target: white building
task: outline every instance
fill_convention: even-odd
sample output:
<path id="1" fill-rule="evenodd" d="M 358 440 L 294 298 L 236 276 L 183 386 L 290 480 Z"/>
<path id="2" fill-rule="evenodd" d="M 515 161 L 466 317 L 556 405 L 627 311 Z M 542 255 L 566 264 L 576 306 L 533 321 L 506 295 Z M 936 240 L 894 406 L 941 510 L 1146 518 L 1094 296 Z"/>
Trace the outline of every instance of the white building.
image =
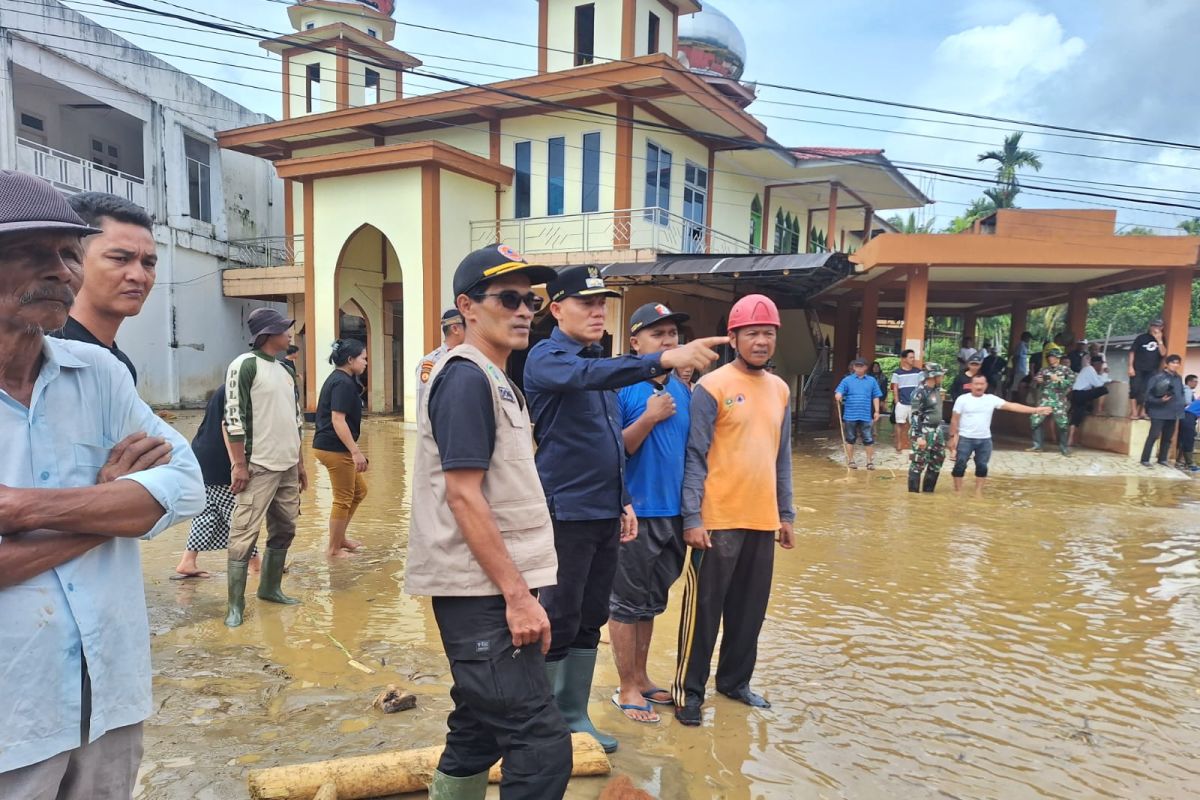
<path id="1" fill-rule="evenodd" d="M 221 381 L 223 368 L 247 344 L 246 315 L 264 302 L 223 296 L 221 269 L 254 258 L 253 248 L 228 244 L 278 235 L 283 229 L 283 189 L 268 161 L 216 147 L 215 131 L 270 122 L 270 117 L 254 113 L 55 0 L 0 0 L 0 167 L 41 175 L 65 193 L 101 190 L 126 197 L 145 207 L 156 221 L 154 234 L 159 248 L 158 280 L 140 316 L 124 323 L 117 340 L 138 368 L 140 395 L 152 404 L 196 404 Z"/>

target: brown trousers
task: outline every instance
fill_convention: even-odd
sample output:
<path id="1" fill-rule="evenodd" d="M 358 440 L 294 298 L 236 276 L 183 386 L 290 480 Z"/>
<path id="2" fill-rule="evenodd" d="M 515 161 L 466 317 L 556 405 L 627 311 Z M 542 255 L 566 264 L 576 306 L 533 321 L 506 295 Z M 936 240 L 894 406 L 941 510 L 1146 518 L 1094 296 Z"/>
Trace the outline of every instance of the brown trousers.
<path id="1" fill-rule="evenodd" d="M 246 488 L 236 496 L 237 502 L 231 518 L 228 550 L 230 561 L 248 561 L 257 541 L 264 518 L 267 526 L 267 548 L 285 550 L 289 548 L 295 536 L 296 519 L 299 515 L 300 490 L 298 465 L 283 471 L 272 471 L 251 463 L 249 467 L 250 481 Z"/>

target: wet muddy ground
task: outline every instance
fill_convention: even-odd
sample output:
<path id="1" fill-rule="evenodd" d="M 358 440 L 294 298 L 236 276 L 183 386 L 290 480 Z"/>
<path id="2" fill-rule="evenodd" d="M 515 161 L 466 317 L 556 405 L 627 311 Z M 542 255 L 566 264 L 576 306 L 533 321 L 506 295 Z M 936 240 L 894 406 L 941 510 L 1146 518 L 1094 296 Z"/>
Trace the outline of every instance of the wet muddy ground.
<path id="1" fill-rule="evenodd" d="M 797 549 L 777 552 L 772 603 L 761 640 L 756 685 L 775 707 L 757 712 L 718 697 L 709 703 L 702 729 L 682 728 L 668 715 L 655 727 L 627 722 L 607 703 L 617 676 L 604 644 L 592 704 L 593 720 L 622 738 L 613 767 L 659 798 L 1191 798 L 1200 784 L 1200 485 L 1156 476 L 1023 478 L 997 471 L 984 499 L 956 498 L 945 484 L 935 495 L 909 496 L 900 472 L 848 472 L 828 458 L 822 442 L 801 443 L 795 459 Z M 448 670 L 428 603 L 402 594 L 413 436 L 392 420 L 366 420 L 362 443 L 371 460 L 369 496 L 351 530 L 369 548 L 362 555 L 330 564 L 321 554 L 331 487 L 315 462 L 285 590 L 305 600 L 300 607 L 261 604 L 248 589 L 247 623 L 233 632 L 224 628 L 224 553 L 201 554 L 201 566 L 217 573 L 213 580 L 169 581 L 187 532 L 176 528 L 144 547 L 158 712 L 149 721 L 139 797 L 149 800 L 226 800 L 245 796 L 249 769 L 439 743 L 450 706 Z M 665 684 L 673 674 L 678 592 L 652 646 L 652 677 Z M 419 696 L 417 709 L 387 716 L 369 707 L 373 697 L 390 682 Z M 604 781 L 573 782 L 569 798 L 596 798 Z M 189 436 L 198 420 L 183 414 L 176 424 Z"/>

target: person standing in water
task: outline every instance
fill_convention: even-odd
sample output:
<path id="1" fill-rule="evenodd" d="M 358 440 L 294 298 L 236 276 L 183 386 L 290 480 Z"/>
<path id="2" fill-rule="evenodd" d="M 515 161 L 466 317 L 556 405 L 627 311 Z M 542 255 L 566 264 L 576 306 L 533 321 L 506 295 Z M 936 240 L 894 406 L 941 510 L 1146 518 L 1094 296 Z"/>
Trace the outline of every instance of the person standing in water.
<path id="1" fill-rule="evenodd" d="M 946 439 L 943 415 L 943 394 L 941 385 L 945 371 L 935 362 L 927 362 L 921 374 L 923 381 L 911 394 L 910 424 L 911 458 L 908 476 L 908 491 L 913 492 L 934 492 L 946 454 Z"/>
<path id="2" fill-rule="evenodd" d="M 955 460 L 952 475 L 955 493 L 961 491 L 968 462 L 973 456 L 975 463 L 976 495 L 981 496 L 989 471 L 989 464 L 993 449 L 991 425 L 994 412 L 999 409 L 1030 415 L 1037 414 L 1048 415 L 1052 410 L 1047 406 L 1032 407 L 1004 400 L 998 396 L 987 393 L 988 384 L 986 376 L 978 374 L 972 379 L 969 392 L 958 397 L 953 406 L 949 448 Z"/>
<path id="3" fill-rule="evenodd" d="M 355 339 L 341 339 L 334 343 L 329 360 L 335 367 L 321 388 L 316 414 L 316 429 L 313 440 L 314 455 L 329 473 L 333 491 L 333 501 L 329 523 L 329 540 L 325 555 L 331 558 L 345 557 L 361 547 L 361 542 L 347 538 L 346 531 L 357 509 L 367 495 L 367 487 L 364 475 L 370 463 L 358 445 L 362 415 L 358 378 L 366 372 L 368 362 L 365 344 Z"/>
<path id="4" fill-rule="evenodd" d="M 718 631 L 725 622 L 715 686 L 720 693 L 753 707 L 768 708 L 770 704 L 749 686 L 756 664 L 758 640 L 771 592 L 775 542 L 785 549 L 794 548 L 790 394 L 786 382 L 765 370 L 775 351 L 781 320 L 774 302 L 763 295 L 747 295 L 736 302 L 729 313 L 728 327 L 737 359 L 703 377 L 693 393 L 681 505 L 686 543 L 691 547 L 679 630 L 677 670 L 673 686 L 676 720 L 687 726 L 701 725 L 703 703 Z"/>
<path id="5" fill-rule="evenodd" d="M 1042 452 L 1045 420 L 1053 417 L 1060 451 L 1062 455 L 1069 456 L 1069 396 L 1076 377 L 1075 373 L 1066 364 L 1062 363 L 1063 349 L 1055 347 L 1046 351 L 1048 366 L 1039 371 L 1033 380 L 1041 389 L 1042 404 L 1052 410 L 1046 415 L 1036 414 L 1031 418 L 1032 440 L 1031 452 Z"/>

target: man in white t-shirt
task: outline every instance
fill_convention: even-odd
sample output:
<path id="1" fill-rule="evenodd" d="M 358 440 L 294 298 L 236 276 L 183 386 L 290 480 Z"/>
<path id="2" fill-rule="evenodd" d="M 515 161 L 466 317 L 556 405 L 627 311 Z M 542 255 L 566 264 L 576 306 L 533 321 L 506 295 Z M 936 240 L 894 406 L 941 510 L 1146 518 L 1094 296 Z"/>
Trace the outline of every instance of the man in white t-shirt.
<path id="1" fill-rule="evenodd" d="M 1050 413 L 1048 407 L 1033 407 L 1007 401 L 998 396 L 987 393 L 988 383 L 985 375 L 979 374 L 972 379 L 969 393 L 958 396 L 953 407 L 950 435 L 949 451 L 955 460 L 952 475 L 955 493 L 961 491 L 968 460 L 973 456 L 975 461 L 976 495 L 980 497 L 988 474 L 988 465 L 992 452 L 991 422 L 995 410 L 1002 409 L 1030 415 Z"/>
<path id="2" fill-rule="evenodd" d="M 915 389 L 922 384 L 922 370 L 916 367 L 914 361 L 914 350 L 906 349 L 900 355 L 899 367 L 893 373 L 891 379 L 892 394 L 894 399 L 894 413 L 895 417 L 894 432 L 895 446 L 898 453 L 909 450 L 909 425 L 911 409 L 911 399 Z"/>

